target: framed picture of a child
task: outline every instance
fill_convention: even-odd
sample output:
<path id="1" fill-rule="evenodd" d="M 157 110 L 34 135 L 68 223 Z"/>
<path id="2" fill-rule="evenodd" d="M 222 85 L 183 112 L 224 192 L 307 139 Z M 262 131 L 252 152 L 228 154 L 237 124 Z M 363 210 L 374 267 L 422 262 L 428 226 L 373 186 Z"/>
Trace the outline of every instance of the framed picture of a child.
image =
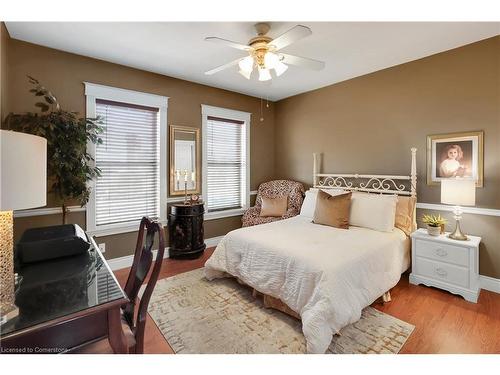
<path id="1" fill-rule="evenodd" d="M 477 187 L 483 187 L 483 141 L 484 135 L 482 131 L 459 133 L 433 135 L 427 136 L 427 185 L 438 185 L 442 179 L 457 178 L 471 179 L 475 181 Z"/>

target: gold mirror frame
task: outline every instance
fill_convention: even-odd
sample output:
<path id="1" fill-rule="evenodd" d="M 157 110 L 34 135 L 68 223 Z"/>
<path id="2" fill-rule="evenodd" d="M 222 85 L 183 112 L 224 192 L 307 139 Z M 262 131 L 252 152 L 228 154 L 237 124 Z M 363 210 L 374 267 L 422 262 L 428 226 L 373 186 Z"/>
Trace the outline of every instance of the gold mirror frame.
<path id="1" fill-rule="evenodd" d="M 174 189 L 175 183 L 175 131 L 193 132 L 195 136 L 196 154 L 196 189 L 187 190 L 187 194 L 200 194 L 201 188 L 201 177 L 200 168 L 201 170 L 200 130 L 199 128 L 182 126 L 174 125 L 169 125 L 169 142 L 170 148 L 169 171 L 169 196 L 177 196 L 184 195 L 184 189 L 177 191 Z"/>

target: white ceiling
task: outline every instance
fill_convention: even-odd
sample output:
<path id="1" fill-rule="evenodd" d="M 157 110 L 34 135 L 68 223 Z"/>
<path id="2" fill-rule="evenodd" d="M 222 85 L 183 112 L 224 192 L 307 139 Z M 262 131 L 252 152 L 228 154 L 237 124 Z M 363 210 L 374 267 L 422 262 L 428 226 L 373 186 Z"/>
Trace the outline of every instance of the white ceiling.
<path id="1" fill-rule="evenodd" d="M 274 78 L 270 84 L 260 82 L 255 79 L 248 81 L 237 73 L 237 66 L 209 77 L 204 75 L 205 71 L 243 56 L 244 52 L 204 41 L 206 36 L 216 36 L 246 44 L 255 34 L 252 22 L 171 22 L 146 23 L 120 22 L 5 22 L 12 38 L 103 60 L 254 96 L 278 100 L 389 67 L 417 59 L 500 34 L 500 23 L 460 22 L 413 23 L 361 22 L 298 22 L 312 29 L 313 34 L 283 49 L 282 52 L 325 61 L 327 67 L 321 71 L 310 71 L 292 66 L 280 78 Z M 270 36 L 275 38 L 298 23 L 292 22 L 271 22 Z"/>

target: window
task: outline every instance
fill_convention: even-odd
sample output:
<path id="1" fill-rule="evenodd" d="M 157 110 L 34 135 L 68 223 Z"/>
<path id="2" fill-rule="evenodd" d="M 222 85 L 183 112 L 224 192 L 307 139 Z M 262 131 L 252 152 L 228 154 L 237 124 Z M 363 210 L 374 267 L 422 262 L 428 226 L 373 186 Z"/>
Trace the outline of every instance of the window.
<path id="1" fill-rule="evenodd" d="M 249 135 L 250 117 L 249 113 L 208 106 L 202 106 L 203 126 L 203 197 L 205 201 L 207 213 L 207 219 L 241 214 L 244 209 L 248 208 L 249 202 Z"/>
<path id="2" fill-rule="evenodd" d="M 95 160 L 95 165 L 101 169 L 101 176 L 92 182 L 92 191 L 87 208 L 87 230 L 94 235 L 105 235 L 137 230 L 138 223 L 143 216 L 153 217 L 165 222 L 166 209 L 166 111 L 168 98 L 154 95 L 86 83 L 87 107 L 87 117 L 99 116 L 103 118 L 105 130 L 102 136 L 103 144 L 96 146 L 89 143 L 89 150 Z"/>

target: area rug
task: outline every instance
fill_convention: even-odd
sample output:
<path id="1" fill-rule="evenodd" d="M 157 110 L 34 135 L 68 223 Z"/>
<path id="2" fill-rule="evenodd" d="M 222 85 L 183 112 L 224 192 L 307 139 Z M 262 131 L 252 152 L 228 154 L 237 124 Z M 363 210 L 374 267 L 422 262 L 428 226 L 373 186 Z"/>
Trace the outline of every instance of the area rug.
<path id="1" fill-rule="evenodd" d="M 239 284 L 235 279 L 228 278 L 209 281 L 204 278 L 203 269 L 198 269 L 158 281 L 147 310 L 174 351 L 181 354 L 228 353 L 278 353 L 297 354 L 306 352 L 306 342 L 301 330 L 301 322 L 281 312 L 263 307 L 261 298 L 254 298 L 250 288 Z M 342 329 L 340 335 L 334 336 L 327 353 L 342 354 L 398 353 L 414 329 L 412 325 L 370 307 L 363 310 L 361 320 Z"/>

